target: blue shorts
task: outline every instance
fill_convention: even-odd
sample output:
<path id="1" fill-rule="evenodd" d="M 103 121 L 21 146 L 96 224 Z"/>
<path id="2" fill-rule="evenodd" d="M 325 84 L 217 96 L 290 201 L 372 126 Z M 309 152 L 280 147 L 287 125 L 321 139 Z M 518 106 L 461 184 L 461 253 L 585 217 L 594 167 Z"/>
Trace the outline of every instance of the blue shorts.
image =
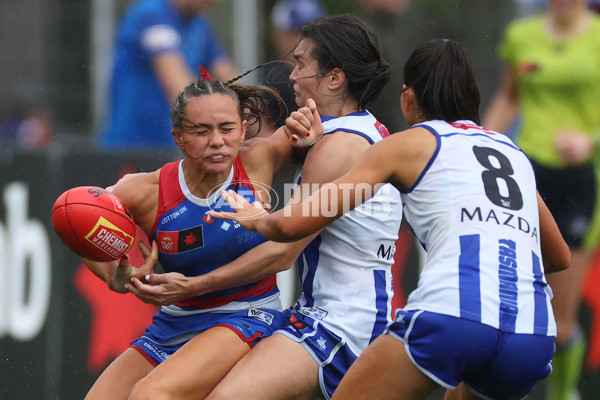
<path id="1" fill-rule="evenodd" d="M 340 381 L 352 363 L 357 359 L 358 355 L 354 354 L 348 347 L 344 339 L 325 328 L 321 322 L 305 315 L 285 310 L 289 317 L 288 325 L 277 331 L 278 332 L 299 343 L 308 351 L 319 366 L 319 380 L 322 393 L 326 400 L 329 400 Z"/>
<path id="2" fill-rule="evenodd" d="M 247 310 L 231 313 L 205 313 L 183 316 L 173 316 L 160 311 L 153 317 L 153 324 L 148 327 L 145 334 L 131 343 L 131 347 L 138 351 L 155 366 L 161 363 L 195 336 L 213 327 L 222 326 L 229 328 L 251 347 L 287 323 L 287 318 L 281 311 L 269 309 L 258 309 L 252 308 Z"/>
<path id="3" fill-rule="evenodd" d="M 493 327 L 465 319 L 423 311 L 411 311 L 399 310 L 396 315 L 396 319 L 388 328 L 387 333 L 404 343 L 407 353 L 419 370 L 445 388 L 453 389 L 462 381 L 474 392 L 484 398 L 495 399 L 520 399 L 529 394 L 537 381 L 546 378 L 552 370 L 552 359 L 555 348 L 555 337 L 530 334 L 505 333 Z"/>

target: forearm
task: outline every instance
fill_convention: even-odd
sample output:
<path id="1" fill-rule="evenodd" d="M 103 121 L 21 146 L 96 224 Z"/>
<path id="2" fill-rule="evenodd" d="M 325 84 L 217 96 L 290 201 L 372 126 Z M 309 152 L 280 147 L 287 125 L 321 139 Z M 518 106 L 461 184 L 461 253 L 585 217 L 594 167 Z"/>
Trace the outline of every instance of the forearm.
<path id="1" fill-rule="evenodd" d="M 109 262 L 100 262 L 82 258 L 82 260 L 84 263 L 93 274 L 103 281 L 109 286 L 117 266 L 117 263 L 113 261 Z"/>
<path id="2" fill-rule="evenodd" d="M 506 133 L 517 117 L 519 113 L 518 104 L 507 95 L 503 93 L 499 93 L 493 98 L 487 111 L 483 119 L 483 126 L 488 129 L 502 133 Z"/>
<path id="3" fill-rule="evenodd" d="M 194 287 L 194 291 L 196 296 L 255 282 L 281 271 L 289 269 L 293 264 L 305 246 L 309 241 L 301 241 L 303 242 L 287 243 L 266 242 L 245 253 L 233 261 L 214 270 L 206 274 L 201 275 L 195 278 Z"/>

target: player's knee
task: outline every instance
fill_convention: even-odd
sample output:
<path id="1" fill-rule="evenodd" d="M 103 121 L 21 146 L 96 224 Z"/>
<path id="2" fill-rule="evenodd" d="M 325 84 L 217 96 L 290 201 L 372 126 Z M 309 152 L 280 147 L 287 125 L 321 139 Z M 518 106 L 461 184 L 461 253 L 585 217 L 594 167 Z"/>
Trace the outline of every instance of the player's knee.
<path id="1" fill-rule="evenodd" d="M 165 393 L 150 380 L 146 379 L 142 379 L 135 384 L 127 400 L 160 400 L 164 398 L 167 398 Z"/>
<path id="2" fill-rule="evenodd" d="M 235 398 L 232 393 L 229 393 L 226 387 L 223 387 L 223 385 L 217 385 L 210 393 L 205 399 L 206 400 L 223 400 Z"/>

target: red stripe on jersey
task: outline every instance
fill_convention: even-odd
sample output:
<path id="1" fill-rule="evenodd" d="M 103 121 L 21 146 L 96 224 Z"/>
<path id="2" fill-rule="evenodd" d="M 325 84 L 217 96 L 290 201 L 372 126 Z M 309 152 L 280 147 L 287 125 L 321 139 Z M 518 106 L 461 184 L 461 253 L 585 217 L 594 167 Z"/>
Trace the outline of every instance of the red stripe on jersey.
<path id="1" fill-rule="evenodd" d="M 376 121 L 374 125 L 383 139 L 387 137 L 391 135 L 390 134 L 386 126 L 381 123 L 382 122 Z"/>
<path id="2" fill-rule="evenodd" d="M 181 160 L 176 161 L 165 164 L 160 170 L 159 181 L 159 202 L 157 211 L 157 215 L 150 231 L 149 238 L 150 242 L 152 242 L 152 234 L 156 229 L 166 210 L 172 208 L 174 203 L 179 203 L 185 200 L 185 196 L 182 191 L 179 182 L 178 170 Z"/>
<path id="3" fill-rule="evenodd" d="M 276 284 L 276 276 L 273 275 L 258 282 L 249 289 L 236 292 L 224 296 L 220 296 L 193 298 L 186 299 L 174 304 L 177 306 L 183 308 L 208 309 L 225 305 L 230 302 L 264 294 L 269 292 L 275 288 Z"/>
<path id="4" fill-rule="evenodd" d="M 482 131 L 486 133 L 486 134 L 495 135 L 495 133 L 475 124 L 455 123 L 450 123 L 450 125 L 456 128 L 465 130 L 470 129 L 477 129 Z"/>

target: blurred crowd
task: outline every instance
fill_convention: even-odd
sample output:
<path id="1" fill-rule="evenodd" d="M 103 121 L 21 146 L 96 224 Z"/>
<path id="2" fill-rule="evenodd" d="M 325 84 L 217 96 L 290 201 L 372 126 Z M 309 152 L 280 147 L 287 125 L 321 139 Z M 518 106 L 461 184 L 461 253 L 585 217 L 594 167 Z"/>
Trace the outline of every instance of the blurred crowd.
<path id="1" fill-rule="evenodd" d="M 511 19 L 521 14 L 536 12 L 546 0 L 488 1 L 483 8 L 479 2 L 467 0 L 449 2 L 437 0 L 422 2 L 407 0 L 262 0 L 257 3 L 268 20 L 264 34 L 264 61 L 277 60 L 294 61 L 287 57 L 294 45 L 301 27 L 310 20 L 329 13 L 351 12 L 365 19 L 378 35 L 386 58 L 396 70 L 392 80 L 372 109 L 393 132 L 406 127 L 398 110 L 398 91 L 402 83 L 400 70 L 406 57 L 415 45 L 429 38 L 445 36 L 458 39 L 469 49 L 480 69 L 488 68 L 493 72 L 480 74 L 482 89 L 489 99 L 496 83 L 487 78 L 499 76 L 500 62 L 494 55 L 500 33 Z M 125 51 L 124 42 L 131 40 L 134 33 L 127 23 L 137 13 L 143 16 L 144 10 L 152 7 L 150 0 L 142 1 L 118 1 L 114 3 L 116 20 L 113 63 L 115 67 L 110 88 L 106 88 L 109 99 L 99 127 L 77 123 L 78 135 L 84 137 L 100 149 L 129 148 L 122 136 L 132 136 L 137 142 L 135 147 L 162 149 L 170 146 L 170 135 L 165 132 L 167 142 L 153 141 L 144 147 L 144 139 L 149 136 L 149 126 L 168 128 L 168 103 L 190 78 L 198 74 L 198 57 L 191 58 L 189 47 L 191 38 L 182 36 L 183 28 L 179 27 L 163 32 L 155 30 L 146 39 L 146 49 L 138 55 L 146 65 L 119 64 Z M 35 150 L 43 149 L 53 142 L 61 142 L 64 110 L 57 110 L 52 102 L 42 100 L 10 102 L 4 99 L 0 119 L 0 142 L 6 145 Z M 223 45 L 213 27 L 220 24 L 211 10 L 227 5 L 217 0 L 196 0 L 192 2 L 169 0 L 177 11 L 172 16 L 188 25 L 188 18 L 206 26 L 203 35 L 209 33 L 210 39 L 202 38 L 207 43 L 216 42 L 217 53 L 224 56 L 225 65 L 211 64 L 211 58 L 201 59 L 207 69 L 221 79 L 230 78 L 236 73 L 233 60 L 229 56 L 231 49 Z M 135 102 L 122 92 L 135 91 L 137 95 L 146 96 L 133 87 L 121 87 L 128 82 L 123 76 L 123 68 L 138 75 L 138 86 L 147 90 L 148 84 L 165 99 L 160 111 L 153 110 L 144 115 L 131 115 L 123 109 L 123 105 Z M 280 89 L 290 112 L 295 107 L 286 73 L 287 64 L 281 63 L 258 73 L 261 81 Z M 485 19 L 486 25 L 481 27 L 485 32 L 480 36 L 472 34 L 472 28 L 457 22 L 467 10 L 470 19 Z M 156 74 L 161 68 L 160 58 L 168 63 L 161 63 L 171 74 Z M 590 7 L 600 9 L 600 0 L 590 0 Z M 161 118 L 161 123 L 148 123 L 150 118 Z M 182 54 L 181 60 L 163 55 Z M 279 115 L 276 125 L 286 116 Z M 155 24 L 150 15 L 147 24 Z M 488 66 L 477 62 L 486 59 Z M 154 79 L 149 78 L 150 71 L 156 75 Z M 129 117 L 133 122 L 122 122 Z"/>

